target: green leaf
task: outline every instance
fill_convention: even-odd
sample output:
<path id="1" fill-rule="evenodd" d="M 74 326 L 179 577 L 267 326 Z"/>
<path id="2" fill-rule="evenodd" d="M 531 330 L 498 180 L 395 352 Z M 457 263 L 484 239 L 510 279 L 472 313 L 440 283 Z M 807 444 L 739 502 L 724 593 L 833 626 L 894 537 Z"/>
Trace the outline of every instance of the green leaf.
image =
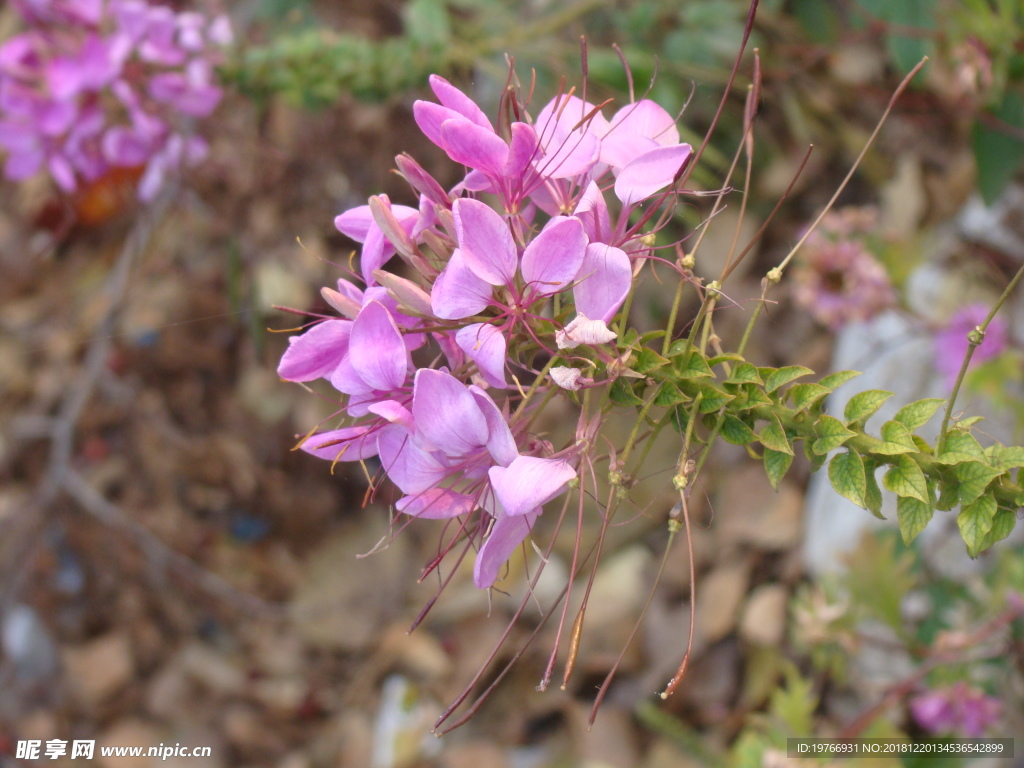
<path id="1" fill-rule="evenodd" d="M 883 478 L 883 485 L 889 490 L 901 497 L 908 497 L 916 499 L 931 506 L 931 499 L 929 498 L 926 478 L 920 466 L 911 457 L 904 455 L 899 455 L 895 457 L 893 465 Z"/>
<path id="2" fill-rule="evenodd" d="M 614 404 L 630 406 L 642 405 L 644 401 L 636 395 L 630 380 L 624 377 L 620 377 L 613 382 L 609 390 L 609 398 Z"/>
<path id="3" fill-rule="evenodd" d="M 738 445 L 747 445 L 755 441 L 756 436 L 750 427 L 745 423 L 735 416 L 727 413 L 724 418 L 720 433 L 723 439 L 730 443 Z"/>
<path id="4" fill-rule="evenodd" d="M 697 350 L 691 350 L 690 355 L 685 365 L 678 372 L 678 377 L 684 379 L 692 378 L 709 377 L 714 375 L 701 353 Z"/>
<path id="5" fill-rule="evenodd" d="M 977 557 L 981 550 L 987 536 L 993 526 L 995 514 L 997 510 L 997 502 L 990 496 L 982 496 L 972 503 L 964 507 L 956 519 L 962 536 L 967 546 L 968 553 L 972 557 Z"/>
<path id="6" fill-rule="evenodd" d="M 976 439 L 969 432 L 953 431 L 948 434 L 941 454 L 933 460 L 939 465 L 954 465 L 968 461 L 985 461 L 985 452 Z"/>
<path id="7" fill-rule="evenodd" d="M 882 446 L 873 446 L 872 452 L 879 455 L 894 455 L 917 452 L 917 448 L 910 433 L 904 425 L 896 421 L 887 421 L 881 429 Z"/>
<path id="8" fill-rule="evenodd" d="M 992 526 L 985 539 L 982 545 L 982 551 L 986 550 L 996 543 L 1008 537 L 1015 527 L 1016 519 L 1016 515 L 1014 511 L 1000 507 L 994 516 Z"/>
<path id="9" fill-rule="evenodd" d="M 866 483 L 865 502 L 865 507 L 877 518 L 882 519 L 886 519 L 881 510 L 883 501 L 881 491 L 875 477 L 875 470 L 877 466 L 874 461 L 868 460 L 865 463 L 865 479 Z"/>
<path id="10" fill-rule="evenodd" d="M 703 397 L 698 410 L 703 414 L 710 413 L 717 411 L 734 399 L 734 395 L 727 393 L 718 387 L 708 382 L 702 381 L 699 386 Z"/>
<path id="11" fill-rule="evenodd" d="M 793 365 L 778 369 L 764 377 L 764 383 L 766 392 L 770 393 L 774 392 L 783 386 L 798 378 L 813 374 L 812 369 L 797 365 Z"/>
<path id="12" fill-rule="evenodd" d="M 638 373 L 645 374 L 664 366 L 668 364 L 669 360 L 648 347 L 644 347 L 635 352 L 631 364 L 631 368 Z"/>
<path id="13" fill-rule="evenodd" d="M 838 388 L 852 379 L 860 375 L 860 372 L 849 370 L 843 370 L 829 375 L 821 379 L 817 384 L 831 392 Z"/>
<path id="14" fill-rule="evenodd" d="M 857 434 L 849 429 L 839 420 L 829 415 L 821 415 L 814 426 L 814 432 L 818 436 L 812 445 L 812 451 L 816 454 L 823 455 L 839 447 Z"/>
<path id="15" fill-rule="evenodd" d="M 679 404 L 690 400 L 675 384 L 670 381 L 666 381 L 661 384 L 653 402 L 656 406 L 670 406 Z"/>
<path id="16" fill-rule="evenodd" d="M 769 449 L 765 449 L 763 459 L 766 472 L 773 489 L 778 491 L 778 485 L 788 470 L 794 458 L 792 452 L 785 453 Z"/>
<path id="17" fill-rule="evenodd" d="M 1006 446 L 999 444 L 995 444 L 984 450 L 985 455 L 989 458 L 991 463 L 1003 470 L 1007 470 L 1020 467 L 1024 467 L 1024 447 L 1012 446 Z"/>
<path id="18" fill-rule="evenodd" d="M 972 132 L 973 151 L 977 167 L 979 191 L 987 205 L 992 205 L 1019 168 L 1024 157 L 1024 143 L 1011 130 L 1024 128 L 1024 95 L 1014 91 L 1007 91 L 1002 102 L 987 120 L 976 120 Z M 1005 125 L 1012 129 L 1001 128 Z"/>
<path id="19" fill-rule="evenodd" d="M 866 490 L 865 470 L 863 460 L 857 452 L 852 449 L 838 454 L 831 460 L 828 470 L 829 480 L 837 492 L 859 506 L 866 508 L 865 498 Z"/>
<path id="20" fill-rule="evenodd" d="M 847 424 L 865 421 L 881 407 L 887 400 L 893 396 L 892 392 L 880 390 L 866 390 L 855 395 L 849 400 L 844 411 L 844 418 Z"/>
<path id="21" fill-rule="evenodd" d="M 744 362 L 736 366 L 729 378 L 725 380 L 725 383 L 736 384 L 752 384 L 763 385 L 763 382 L 755 366 L 748 362 Z"/>
<path id="22" fill-rule="evenodd" d="M 900 530 L 904 543 L 909 546 L 913 541 L 925 528 L 932 518 L 933 510 L 931 505 L 912 497 L 902 496 L 897 499 L 897 516 Z"/>
<path id="23" fill-rule="evenodd" d="M 959 502 L 959 483 L 953 474 L 949 472 L 944 474 L 943 480 L 939 485 L 939 497 L 935 504 L 935 508 L 941 511 L 951 511 Z"/>
<path id="24" fill-rule="evenodd" d="M 772 414 L 771 420 L 762 430 L 758 437 L 760 441 L 766 448 L 793 456 L 793 451 L 791 443 L 779 419 L 778 415 Z"/>
<path id="25" fill-rule="evenodd" d="M 403 26 L 411 40 L 424 45 L 432 45 L 445 46 L 450 42 L 452 31 L 447 7 L 443 0 L 410 0 L 403 10 L 404 21 Z"/>
<path id="26" fill-rule="evenodd" d="M 992 480 L 1002 474 L 1002 471 L 995 469 L 980 461 L 972 461 L 959 464 L 954 467 L 954 472 L 959 482 L 959 498 L 961 505 L 969 504 L 973 502 L 985 492 Z"/>
<path id="27" fill-rule="evenodd" d="M 798 413 L 812 407 L 816 403 L 828 395 L 832 390 L 819 384 L 811 383 L 797 384 L 790 387 L 787 393 L 792 399 L 793 406 Z"/>
<path id="28" fill-rule="evenodd" d="M 744 358 L 740 355 L 732 353 L 723 353 L 725 354 L 716 355 L 707 359 L 707 363 L 710 368 L 725 362 L 743 362 Z"/>
<path id="29" fill-rule="evenodd" d="M 940 398 L 929 398 L 916 401 L 902 407 L 892 419 L 899 422 L 912 432 L 918 429 L 930 420 L 935 413 L 946 401 Z"/>

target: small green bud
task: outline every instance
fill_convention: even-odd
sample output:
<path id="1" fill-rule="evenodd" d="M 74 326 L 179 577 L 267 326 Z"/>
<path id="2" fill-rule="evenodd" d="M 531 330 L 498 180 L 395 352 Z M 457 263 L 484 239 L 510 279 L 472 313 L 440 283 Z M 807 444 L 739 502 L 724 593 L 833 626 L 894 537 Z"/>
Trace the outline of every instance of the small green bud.
<path id="1" fill-rule="evenodd" d="M 682 257 L 679 261 L 679 265 L 682 269 L 691 270 L 695 267 L 695 256 L 691 253 Z"/>
<path id="2" fill-rule="evenodd" d="M 624 476 L 621 472 L 613 470 L 609 472 L 608 477 L 608 481 L 610 485 L 617 486 L 621 486 L 624 481 Z"/>
<path id="3" fill-rule="evenodd" d="M 775 267 L 768 271 L 766 276 L 769 282 L 776 284 L 780 283 L 783 275 L 782 271 L 780 267 Z"/>
<path id="4" fill-rule="evenodd" d="M 688 483 L 688 476 L 684 474 L 676 474 L 672 479 L 672 484 L 675 489 L 676 490 L 681 492 L 685 489 Z"/>
<path id="5" fill-rule="evenodd" d="M 568 488 L 574 489 L 578 489 L 580 486 L 580 480 L 578 476 L 577 476 L 568 480 L 566 484 Z"/>
<path id="6" fill-rule="evenodd" d="M 717 281 L 713 281 L 706 287 L 706 293 L 709 298 L 713 299 L 717 299 L 721 294 L 721 284 Z"/>
<path id="7" fill-rule="evenodd" d="M 640 243 L 647 247 L 653 247 L 656 242 L 656 233 L 652 232 L 648 232 L 639 238 Z"/>
<path id="8" fill-rule="evenodd" d="M 985 332 L 979 327 L 977 327 L 968 334 L 968 340 L 970 345 L 975 347 L 979 346 L 983 343 L 985 336 Z"/>

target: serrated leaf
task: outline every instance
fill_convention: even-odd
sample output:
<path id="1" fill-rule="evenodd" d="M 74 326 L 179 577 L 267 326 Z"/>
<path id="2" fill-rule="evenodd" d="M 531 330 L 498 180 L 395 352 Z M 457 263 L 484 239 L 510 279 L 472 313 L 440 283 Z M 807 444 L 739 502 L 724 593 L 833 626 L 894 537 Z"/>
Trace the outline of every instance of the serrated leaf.
<path id="1" fill-rule="evenodd" d="M 860 372 L 849 370 L 845 370 L 833 373 L 821 379 L 818 384 L 831 392 L 861 374 Z"/>
<path id="2" fill-rule="evenodd" d="M 776 451 L 793 455 L 793 451 L 791 443 L 777 415 L 772 413 L 772 417 L 768 424 L 764 427 L 758 437 L 761 443 L 767 448 Z"/>
<path id="3" fill-rule="evenodd" d="M 721 389 L 713 385 L 709 382 L 702 381 L 699 386 L 703 397 L 698 410 L 703 414 L 710 413 L 717 411 L 734 399 L 734 395 L 725 392 Z"/>
<path id="4" fill-rule="evenodd" d="M 736 366 L 725 383 L 736 384 L 752 384 L 763 385 L 763 381 L 759 375 L 756 367 L 752 364 L 748 362 L 743 362 Z"/>
<path id="5" fill-rule="evenodd" d="M 741 402 L 734 403 L 733 409 L 737 410 L 748 410 L 765 405 L 774 405 L 773 401 L 765 394 L 759 385 L 753 384 L 737 385 L 733 384 L 728 386 L 738 388 L 742 393 L 736 397 Z"/>
<path id="6" fill-rule="evenodd" d="M 618 378 L 612 384 L 609 390 L 609 398 L 614 404 L 631 406 L 634 405 L 642 405 L 644 401 L 636 395 L 633 389 L 633 385 L 625 378 Z"/>
<path id="7" fill-rule="evenodd" d="M 678 377 L 683 379 L 692 378 L 708 377 L 713 376 L 713 374 L 702 354 L 697 350 L 691 350 L 690 356 L 684 366 L 678 372 Z"/>
<path id="8" fill-rule="evenodd" d="M 931 501 L 928 495 L 927 481 L 921 468 L 911 457 L 904 455 L 895 456 L 893 465 L 883 477 L 883 485 L 889 490 L 901 497 L 911 497 L 929 505 Z"/>
<path id="9" fill-rule="evenodd" d="M 787 391 L 787 395 L 791 398 L 794 408 L 798 413 L 812 407 L 816 403 L 828 395 L 832 390 L 819 384 L 811 383 L 793 385 Z"/>
<path id="10" fill-rule="evenodd" d="M 859 454 L 852 449 L 835 455 L 829 464 L 828 472 L 829 480 L 836 491 L 859 506 L 866 508 L 865 499 L 866 490 L 865 469 L 863 460 Z"/>
<path id="11" fill-rule="evenodd" d="M 812 451 L 816 454 L 823 455 L 839 447 L 857 434 L 850 430 L 840 420 L 828 415 L 821 415 L 814 426 L 814 432 L 817 436 L 812 445 Z"/>
<path id="12" fill-rule="evenodd" d="M 919 452 L 925 455 L 933 455 L 933 450 L 931 446 L 927 441 L 915 434 L 911 436 L 914 444 Z"/>
<path id="13" fill-rule="evenodd" d="M 987 535 L 992 528 L 997 507 L 996 501 L 990 496 L 983 496 L 963 508 L 957 518 L 957 522 L 962 536 L 967 546 L 968 554 L 972 557 L 976 557 L 981 550 Z"/>
<path id="14" fill-rule="evenodd" d="M 673 382 L 667 381 L 661 384 L 653 402 L 656 406 L 673 406 L 690 400 Z"/>
<path id="15" fill-rule="evenodd" d="M 955 465 L 967 461 L 984 461 L 985 457 L 984 451 L 976 439 L 969 432 L 953 431 L 948 434 L 941 454 L 934 459 L 937 464 L 946 465 Z"/>
<path id="16" fill-rule="evenodd" d="M 955 477 L 951 472 L 944 475 L 944 482 L 939 484 L 939 497 L 935 504 L 936 509 L 942 511 L 951 511 L 959 502 L 959 483 Z"/>
<path id="17" fill-rule="evenodd" d="M 849 400 L 844 410 L 844 419 L 847 424 L 864 421 L 877 411 L 887 400 L 893 396 L 892 392 L 880 390 L 867 390 L 858 393 Z"/>
<path id="18" fill-rule="evenodd" d="M 730 443 L 738 445 L 747 445 L 755 441 L 756 436 L 752 429 L 745 423 L 735 416 L 727 413 L 724 418 L 720 433 L 723 439 Z"/>
<path id="19" fill-rule="evenodd" d="M 1024 447 L 1014 446 L 1006 446 L 999 444 L 995 444 L 984 450 L 985 455 L 990 458 L 990 463 L 1004 470 L 1007 470 L 1020 467 L 1024 467 Z"/>
<path id="20" fill-rule="evenodd" d="M 631 364 L 631 368 L 638 373 L 642 374 L 646 374 L 668 364 L 669 360 L 648 347 L 644 347 L 635 352 Z"/>
<path id="21" fill-rule="evenodd" d="M 904 425 L 895 421 L 887 421 L 881 428 L 882 445 L 873 447 L 872 452 L 879 455 L 894 455 L 917 452 L 917 448 L 910 433 Z"/>
<path id="22" fill-rule="evenodd" d="M 929 398 L 916 401 L 903 406 L 892 419 L 903 424 L 912 432 L 918 429 L 930 420 L 935 413 L 946 401 L 940 398 Z"/>
<path id="23" fill-rule="evenodd" d="M 774 490 L 778 490 L 779 483 L 788 470 L 794 458 L 792 452 L 785 453 L 765 448 L 763 459 L 768 478 Z"/>
<path id="24" fill-rule="evenodd" d="M 798 378 L 813 374 L 811 369 L 798 365 L 794 365 L 781 368 L 764 377 L 764 383 L 766 392 L 770 393 L 774 392 L 783 386 Z"/>
<path id="25" fill-rule="evenodd" d="M 1016 514 L 1011 509 L 999 508 L 994 516 L 992 526 L 985 539 L 982 546 L 982 551 L 986 550 L 998 542 L 1008 537 L 1015 527 L 1016 521 Z"/>
<path id="26" fill-rule="evenodd" d="M 904 544 L 909 546 L 914 540 L 925 528 L 933 516 L 933 510 L 931 505 L 912 497 L 902 496 L 897 499 L 897 516 L 900 530 Z"/>
<path id="27" fill-rule="evenodd" d="M 801 444 L 803 448 L 804 455 L 809 460 L 811 472 L 817 472 L 825 463 L 827 459 L 827 455 L 821 455 L 813 453 L 811 441 L 805 439 Z"/>
<path id="28" fill-rule="evenodd" d="M 956 421 L 955 424 L 955 428 L 959 430 L 966 430 L 985 420 L 985 416 L 972 416 Z"/>
<path id="29" fill-rule="evenodd" d="M 971 461 L 956 465 L 953 470 L 959 482 L 959 499 L 962 506 L 973 502 L 984 493 L 992 480 L 1002 474 L 1001 470 L 995 469 L 980 461 Z"/>

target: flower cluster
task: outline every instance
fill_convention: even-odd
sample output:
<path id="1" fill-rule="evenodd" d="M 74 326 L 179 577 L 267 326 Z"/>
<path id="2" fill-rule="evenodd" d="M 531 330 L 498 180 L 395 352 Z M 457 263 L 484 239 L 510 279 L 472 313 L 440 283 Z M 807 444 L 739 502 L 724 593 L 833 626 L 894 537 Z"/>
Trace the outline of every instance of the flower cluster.
<path id="1" fill-rule="evenodd" d="M 28 28 L 0 46 L 0 148 L 6 155 L 4 176 L 19 181 L 45 169 L 60 188 L 69 192 L 118 168 L 142 168 L 138 192 L 143 201 L 153 198 L 167 174 L 204 158 L 207 144 L 188 130 L 187 120 L 210 115 L 222 97 L 213 72 L 220 49 L 231 41 L 231 28 L 225 15 L 210 19 L 196 12 L 180 12 L 138 0 L 15 0 Z"/>
<path id="2" fill-rule="evenodd" d="M 794 297 L 797 304 L 811 313 L 814 318 L 834 331 L 852 322 L 868 320 L 895 303 L 896 295 L 885 268 L 872 253 L 868 245 L 871 233 L 877 227 L 874 209 L 850 207 L 827 214 L 805 242 L 794 272 Z"/>
<path id="3" fill-rule="evenodd" d="M 949 687 L 929 691 L 911 700 L 910 710 L 918 724 L 933 734 L 946 735 L 956 735 L 968 738 L 979 738 L 999 720 L 1002 708 L 998 700 L 963 682 L 959 682 Z"/>
<path id="4" fill-rule="evenodd" d="M 955 383 L 969 346 L 968 335 L 984 322 L 990 309 L 986 304 L 969 304 L 956 311 L 945 327 L 934 336 L 935 367 L 942 376 L 947 386 L 951 388 Z M 1005 351 L 1009 344 L 1009 328 L 1004 318 L 996 316 L 988 326 L 984 337 L 973 353 L 971 364 L 972 368 L 982 363 L 997 357 Z"/>
<path id="5" fill-rule="evenodd" d="M 340 316 L 320 316 L 302 335 L 292 338 L 277 370 L 283 379 L 300 382 L 324 379 L 342 396 L 338 427 L 307 436 L 304 451 L 331 461 L 356 461 L 376 456 L 401 495 L 393 505 L 400 513 L 419 518 L 461 519 L 468 546 L 476 547 L 475 584 L 486 589 L 498 579 L 503 565 L 528 536 L 544 506 L 576 481 L 595 427 L 581 418 L 576 441 L 558 450 L 530 429 L 545 396 L 593 385 L 588 366 L 616 360 L 609 325 L 631 291 L 634 273 L 651 254 L 652 238 L 641 231 L 661 202 L 675 194 L 674 184 L 693 151 L 680 140 L 673 116 L 647 99 L 626 105 L 608 120 L 598 107 L 570 94 L 557 96 L 532 119 L 518 100 L 509 113 L 517 118 L 497 127 L 468 96 L 437 75 L 429 80 L 439 103 L 418 100 L 414 106 L 415 121 L 428 138 L 468 171 L 460 183 L 448 191 L 407 154 L 395 161 L 419 200 L 416 207 L 394 204 L 383 194 L 335 218 L 336 228 L 362 245 L 358 283 L 344 278 L 321 294 Z M 609 188 L 618 202 L 605 199 Z"/>

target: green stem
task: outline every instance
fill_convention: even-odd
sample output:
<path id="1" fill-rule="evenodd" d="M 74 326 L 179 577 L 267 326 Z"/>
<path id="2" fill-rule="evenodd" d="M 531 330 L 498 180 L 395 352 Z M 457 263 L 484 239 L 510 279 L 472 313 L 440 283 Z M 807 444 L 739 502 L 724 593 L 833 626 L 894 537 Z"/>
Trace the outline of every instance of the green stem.
<path id="1" fill-rule="evenodd" d="M 989 312 L 983 323 L 968 334 L 968 347 L 963 360 L 951 394 L 948 400 L 935 452 L 940 455 L 944 449 L 948 433 L 949 424 L 956 400 L 975 350 L 983 342 L 987 328 L 1024 273 L 1024 267 L 1022 267 L 1008 284 Z"/>

